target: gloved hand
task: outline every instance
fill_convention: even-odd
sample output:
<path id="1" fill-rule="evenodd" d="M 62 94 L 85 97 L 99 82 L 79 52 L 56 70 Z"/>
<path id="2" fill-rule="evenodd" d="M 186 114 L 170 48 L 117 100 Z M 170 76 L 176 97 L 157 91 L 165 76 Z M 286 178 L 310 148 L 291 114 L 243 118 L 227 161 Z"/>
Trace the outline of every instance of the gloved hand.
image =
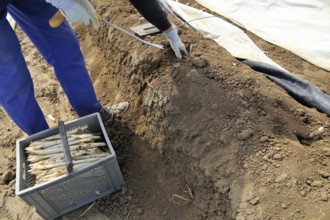
<path id="1" fill-rule="evenodd" d="M 96 15 L 95 9 L 93 7 L 91 3 L 87 0 L 46 0 L 46 2 L 50 3 L 54 6 L 60 9 L 63 15 L 67 18 L 69 22 L 80 24 L 88 25 L 92 24 L 95 29 L 99 29 L 99 21 Z"/>
<path id="2" fill-rule="evenodd" d="M 188 53 L 185 46 L 182 42 L 179 36 L 176 28 L 174 28 L 167 32 L 164 33 L 166 37 L 170 43 L 170 45 L 175 54 L 175 56 L 179 59 L 183 58 L 182 57 L 181 52 L 182 52 L 186 55 L 188 55 Z"/>

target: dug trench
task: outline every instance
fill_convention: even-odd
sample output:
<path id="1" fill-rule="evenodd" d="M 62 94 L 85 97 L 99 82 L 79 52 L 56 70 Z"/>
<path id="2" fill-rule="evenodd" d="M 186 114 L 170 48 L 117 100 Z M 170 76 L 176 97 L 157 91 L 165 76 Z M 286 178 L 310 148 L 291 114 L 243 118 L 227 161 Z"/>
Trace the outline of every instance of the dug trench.
<path id="1" fill-rule="evenodd" d="M 123 194 L 107 198 L 96 204 L 103 213 L 105 209 L 108 216 L 126 216 L 133 217 L 137 213 L 141 219 L 155 218 L 170 219 L 226 219 L 235 218 L 268 219 L 276 217 L 283 218 L 289 217 L 297 219 L 316 215 L 317 210 L 312 209 L 308 211 L 301 208 L 308 204 L 300 194 L 310 186 L 304 182 L 312 176 L 302 177 L 296 173 L 301 169 L 301 160 L 310 160 L 306 154 L 300 158 L 300 153 L 313 152 L 312 144 L 327 135 L 327 131 L 321 135 L 315 131 L 322 126 L 327 129 L 329 120 L 325 115 L 303 106 L 293 99 L 282 89 L 257 72 L 242 64 L 213 42 L 202 37 L 191 29 L 183 29 L 181 36 L 189 50 L 189 56 L 180 61 L 175 59 L 171 50 L 162 35 L 148 36 L 146 40 L 168 46 L 164 51 L 152 48 L 135 41 L 113 29 L 107 29 L 103 27 L 101 32 L 92 33 L 84 28 L 78 31 L 91 75 L 102 102 L 128 100 L 131 104 L 131 110 L 121 118 L 121 122 L 127 126 L 127 132 L 120 132 L 121 129 L 110 130 L 109 136 L 114 141 L 127 184 Z M 103 6 L 109 15 L 120 25 L 126 28 L 137 24 L 139 15 L 128 5 L 121 5 L 119 14 L 115 6 L 107 7 Z M 323 188 L 313 187 L 310 191 L 312 197 L 325 192 L 328 185 Z M 318 179 L 326 180 L 315 173 L 315 168 L 309 167 L 304 171 Z M 320 205 L 327 213 L 326 203 L 319 199 Z M 323 165 L 327 163 L 327 159 L 320 155 L 323 159 Z"/>
<path id="2" fill-rule="evenodd" d="M 93 31 L 89 28 L 75 26 L 92 80 L 101 103 L 105 104 L 127 101 L 131 104 L 129 111 L 114 120 L 106 122 L 105 126 L 116 153 L 126 184 L 122 190 L 89 204 L 62 217 L 62 219 L 313 219 L 326 219 L 330 214 L 328 202 L 330 188 L 329 151 L 329 118 L 324 114 L 302 105 L 291 97 L 285 90 L 232 57 L 227 51 L 190 29 L 180 27 L 180 35 L 188 49 L 189 55 L 182 60 L 177 60 L 163 36 L 159 35 L 145 37 L 148 41 L 166 45 L 165 50 L 159 50 L 140 43 L 117 31 L 102 25 L 99 31 Z M 77 117 L 70 107 L 60 86 L 51 78 L 35 82 L 39 86 L 49 80 L 51 86 L 36 90 L 38 100 L 41 106 L 51 103 L 52 107 L 49 111 L 56 116 L 69 120 Z M 2 176 L 0 215 L 5 219 L 38 219 L 37 215 L 13 194 L 13 179 L 5 183 Z M 138 24 L 139 15 L 125 0 L 116 3 L 100 0 L 96 9 L 104 16 L 126 29 Z M 8 126 L 1 126 L 1 136 L 4 141 L 0 148 L 10 156 L 1 157 L 1 166 L 14 171 L 14 154 L 8 146 L 14 146 L 15 139 L 22 135 L 1 111 L 1 116 L 13 131 L 8 131 Z M 52 71 L 41 60 L 34 65 L 44 71 Z M 22 46 L 27 57 L 30 46 Z M 22 207 L 23 211 L 17 210 L 13 204 Z M 91 207 L 83 216 L 78 216 Z M 296 56 L 289 54 L 290 58 Z"/>

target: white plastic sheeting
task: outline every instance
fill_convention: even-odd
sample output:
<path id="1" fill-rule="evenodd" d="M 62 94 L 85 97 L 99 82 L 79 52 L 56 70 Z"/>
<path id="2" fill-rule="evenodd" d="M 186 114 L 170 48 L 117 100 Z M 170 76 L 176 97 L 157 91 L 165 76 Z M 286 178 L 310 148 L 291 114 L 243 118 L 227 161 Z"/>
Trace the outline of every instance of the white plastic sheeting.
<path id="1" fill-rule="evenodd" d="M 221 46 L 227 49 L 234 57 L 246 59 L 242 62 L 248 65 L 253 69 L 266 75 L 270 79 L 288 91 L 291 96 L 301 103 L 310 107 L 314 107 L 320 111 L 325 113 L 330 116 L 330 97 L 315 87 L 288 72 L 273 61 L 264 54 L 249 38 L 242 30 L 217 17 L 212 16 L 209 14 L 191 7 L 169 0 L 165 0 L 167 4 L 169 4 L 173 11 L 186 21 L 193 27 L 204 35 L 204 36 L 214 40 Z M 325 47 L 330 41 L 324 41 Z M 237 0 L 232 0 L 233 2 L 237 2 Z"/>
<path id="2" fill-rule="evenodd" d="M 292 52 L 310 62 L 320 67 L 330 71 L 330 0 L 197 0 L 201 5 L 227 18 L 264 39 L 274 44 L 282 47 Z"/>
<path id="3" fill-rule="evenodd" d="M 166 3 L 170 6 L 173 11 L 186 21 L 194 28 L 206 37 L 216 41 L 219 45 L 223 47 L 236 58 L 248 59 L 265 63 L 275 66 L 281 69 L 284 69 L 281 67 L 265 55 L 253 42 L 242 30 L 229 23 L 222 19 L 202 11 L 171 0 L 166 0 Z"/>

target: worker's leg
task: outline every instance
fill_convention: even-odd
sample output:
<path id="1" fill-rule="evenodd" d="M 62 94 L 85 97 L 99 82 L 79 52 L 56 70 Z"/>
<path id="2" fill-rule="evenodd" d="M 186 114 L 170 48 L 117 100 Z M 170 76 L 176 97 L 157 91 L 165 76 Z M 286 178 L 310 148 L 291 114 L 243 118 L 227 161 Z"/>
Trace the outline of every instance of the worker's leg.
<path id="1" fill-rule="evenodd" d="M 18 40 L 14 32 L 5 17 L 5 10 L 0 10 L 0 84 L 0 103 L 8 114 L 19 127 L 28 134 L 32 134 L 48 128 L 48 127 L 43 114 L 35 99 L 33 85 L 31 77 L 22 54 Z"/>
<path id="2" fill-rule="evenodd" d="M 8 8 L 8 11 L 35 45 L 49 64 L 54 67 L 55 73 L 63 88 L 71 104 L 77 113 L 82 116 L 96 112 L 102 107 L 96 97 L 95 92 L 89 75 L 86 68 L 83 56 L 81 52 L 78 40 L 75 33 L 67 22 L 65 22 L 59 27 L 54 29 L 49 26 L 49 19 L 56 13 L 57 9 L 44 1 L 46 0 L 14 0 Z"/>

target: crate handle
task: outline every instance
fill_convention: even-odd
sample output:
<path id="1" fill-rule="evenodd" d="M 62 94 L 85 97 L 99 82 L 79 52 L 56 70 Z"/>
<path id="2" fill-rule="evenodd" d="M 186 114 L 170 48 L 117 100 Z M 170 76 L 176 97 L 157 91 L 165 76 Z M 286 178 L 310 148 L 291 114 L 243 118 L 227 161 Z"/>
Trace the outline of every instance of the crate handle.
<path id="1" fill-rule="evenodd" d="M 69 175 L 72 174 L 73 170 L 73 164 L 71 155 L 68 142 L 67 135 L 65 130 L 64 123 L 63 121 L 59 120 L 58 122 L 59 132 L 61 137 L 61 141 L 64 153 L 64 157 L 66 165 L 67 171 Z"/>

